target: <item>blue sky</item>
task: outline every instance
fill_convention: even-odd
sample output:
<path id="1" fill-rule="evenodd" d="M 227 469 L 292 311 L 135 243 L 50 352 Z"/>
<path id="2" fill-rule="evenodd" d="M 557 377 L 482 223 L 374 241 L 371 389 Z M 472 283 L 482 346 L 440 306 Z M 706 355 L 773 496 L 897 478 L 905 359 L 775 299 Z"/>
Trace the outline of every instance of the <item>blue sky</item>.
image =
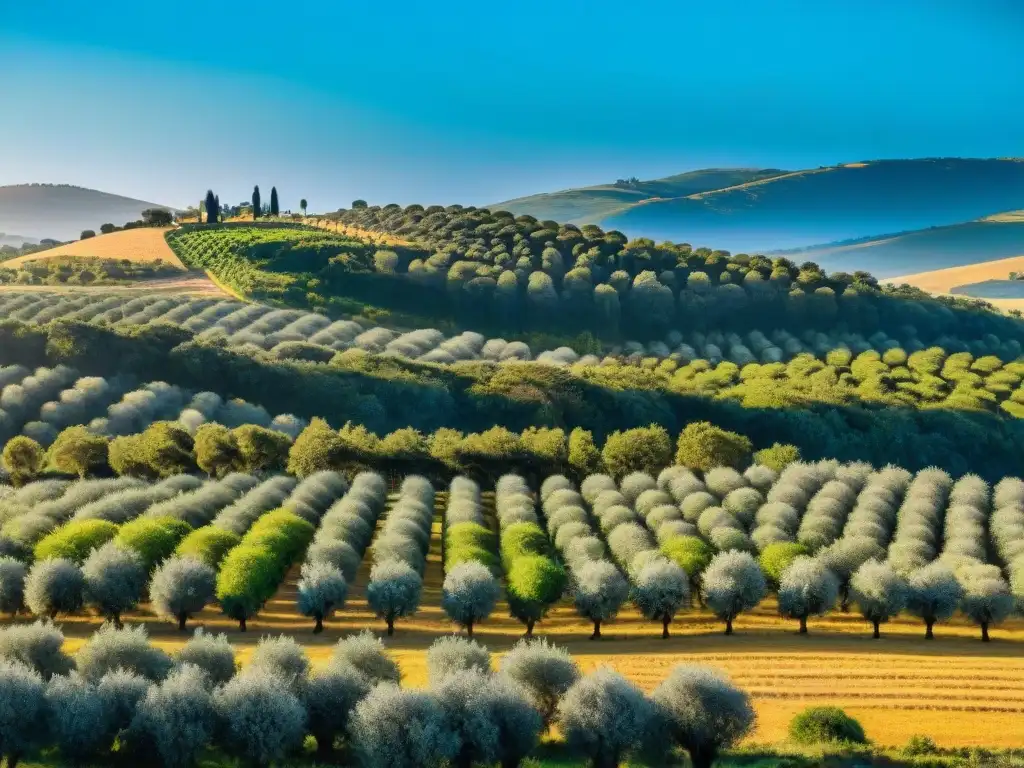
<path id="1" fill-rule="evenodd" d="M 520 0 L 510 3 L 337 0 L 284 4 L 253 0 L 205 14 L 204 4 L 38 0 L 0 4 L 0 184 L 37 181 L 74 183 L 171 205 L 187 205 L 213 186 L 224 200 L 244 200 L 255 183 L 278 186 L 285 208 L 306 196 L 313 210 L 335 209 L 360 196 L 374 202 L 483 204 L 535 192 L 596 183 L 632 175 L 651 178 L 706 166 L 747 165 L 793 168 L 884 157 L 1024 155 L 1024 55 L 1024 4 L 1016 0 L 701 0 Z"/>

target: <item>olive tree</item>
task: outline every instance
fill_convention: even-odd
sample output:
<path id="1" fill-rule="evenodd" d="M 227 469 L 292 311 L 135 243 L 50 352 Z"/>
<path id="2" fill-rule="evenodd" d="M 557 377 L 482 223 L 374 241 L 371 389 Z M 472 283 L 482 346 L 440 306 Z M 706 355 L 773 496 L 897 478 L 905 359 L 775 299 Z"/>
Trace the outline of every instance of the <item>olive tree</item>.
<path id="1" fill-rule="evenodd" d="M 487 649 L 472 640 L 456 636 L 449 636 L 436 639 L 427 650 L 426 661 L 428 679 L 434 685 L 446 677 L 461 671 L 474 670 L 484 673 L 490 673 L 490 655 Z"/>
<path id="2" fill-rule="evenodd" d="M 934 639 L 933 627 L 936 622 L 947 621 L 955 614 L 963 595 L 963 590 L 952 569 L 940 561 L 936 561 L 911 572 L 908 577 L 908 591 L 907 608 L 926 623 L 925 639 Z"/>
<path id="3" fill-rule="evenodd" d="M 799 634 L 807 634 L 807 619 L 812 616 L 822 616 L 833 608 L 838 598 L 839 590 L 839 580 L 824 564 L 820 559 L 800 555 L 782 572 L 778 592 L 778 607 L 780 615 L 785 618 L 798 619 L 800 624 Z"/>
<path id="4" fill-rule="evenodd" d="M 15 768 L 23 756 L 39 745 L 47 730 L 48 709 L 43 681 L 36 671 L 17 661 L 2 659 L 0 663 L 0 759 L 6 756 L 8 768 Z"/>
<path id="5" fill-rule="evenodd" d="M 333 752 L 336 740 L 346 732 L 352 710 L 371 690 L 371 682 L 354 666 L 346 662 L 333 662 L 325 669 L 317 671 L 310 675 L 303 689 L 302 696 L 308 719 L 308 729 L 315 739 L 319 757 L 326 760 Z"/>
<path id="6" fill-rule="evenodd" d="M 215 729 L 216 719 L 211 695 L 207 688 L 205 672 L 192 665 L 186 665 L 171 673 L 162 683 L 152 686 L 138 705 L 128 733 L 129 741 L 136 745 L 136 752 L 154 754 L 165 768 L 185 768 L 194 764 L 197 758 L 211 740 Z"/>
<path id="7" fill-rule="evenodd" d="M 132 550 L 126 549 L 113 542 L 108 542 L 90 553 L 81 568 L 85 583 L 85 594 L 86 602 L 97 609 L 104 618 L 112 621 L 117 628 L 121 628 L 121 614 L 136 607 L 141 599 L 146 585 L 146 570 L 139 555 Z"/>
<path id="8" fill-rule="evenodd" d="M 427 692 L 400 688 L 389 682 L 377 686 L 355 706 L 349 725 L 350 740 L 361 764 L 367 768 L 420 768 L 424 766 L 440 765 L 455 757 L 459 750 L 460 740 L 435 696 Z"/>
<path id="9" fill-rule="evenodd" d="M 306 713 L 299 699 L 286 687 L 281 686 L 279 678 L 266 668 L 248 668 L 215 691 L 213 702 L 220 725 L 218 741 L 223 744 L 232 755 L 237 755 L 258 766 L 269 766 L 295 752 L 302 745 L 306 728 Z"/>
<path id="10" fill-rule="evenodd" d="M 472 637 L 474 625 L 485 619 L 491 614 L 500 595 L 500 585 L 489 569 L 478 561 L 467 561 L 453 567 L 445 577 L 442 590 L 441 607 L 452 621 L 466 629 L 468 637 Z"/>
<path id="11" fill-rule="evenodd" d="M 265 636 L 257 643 L 246 669 L 261 669 L 272 675 L 291 690 L 300 691 L 310 669 L 310 662 L 306 651 L 294 638 L 284 635 Z"/>
<path id="12" fill-rule="evenodd" d="M 85 582 L 81 569 L 73 562 L 64 558 L 54 558 L 36 562 L 29 571 L 25 581 L 25 603 L 34 615 L 54 618 L 60 613 L 71 613 L 83 608 Z"/>
<path id="13" fill-rule="evenodd" d="M 0 613 L 7 613 L 13 616 L 24 608 L 25 584 L 27 569 L 24 563 L 13 557 L 5 556 L 0 558 Z"/>
<path id="14" fill-rule="evenodd" d="M 880 624 L 888 621 L 902 611 L 907 606 L 908 594 L 907 581 L 887 562 L 871 560 L 862 565 L 854 574 L 851 580 L 851 596 L 865 618 L 873 624 L 873 637 L 877 640 L 880 636 Z"/>
<path id="15" fill-rule="evenodd" d="M 31 624 L 11 625 L 0 629 L 0 659 L 19 662 L 33 669 L 45 680 L 57 675 L 65 675 L 75 668 L 74 662 L 63 650 L 65 638 L 61 630 L 48 620 L 40 620 Z"/>
<path id="16" fill-rule="evenodd" d="M 196 666 L 204 671 L 212 686 L 223 685 L 234 677 L 237 667 L 236 653 L 224 634 L 215 635 L 206 633 L 200 628 L 195 631 L 193 635 L 175 655 L 174 660 L 178 667 L 188 664 Z"/>
<path id="17" fill-rule="evenodd" d="M 108 714 L 104 698 L 99 695 L 96 687 L 77 673 L 66 676 L 58 676 L 51 679 L 47 685 L 46 694 L 50 718 L 50 736 L 59 748 L 62 755 L 74 765 L 81 765 L 96 757 L 111 744 L 104 742 L 108 734 Z"/>
<path id="18" fill-rule="evenodd" d="M 664 733 L 689 753 L 694 768 L 710 768 L 721 750 L 737 743 L 751 730 L 755 721 L 755 713 L 749 696 L 712 669 L 691 665 L 679 665 L 674 668 L 667 677 L 651 694 L 656 708 L 655 730 L 659 738 Z"/>
<path id="19" fill-rule="evenodd" d="M 766 583 L 764 574 L 754 558 L 748 553 L 734 550 L 720 553 L 714 557 L 703 574 L 702 587 L 704 602 L 718 617 L 726 622 L 725 634 L 731 635 L 733 631 L 732 621 L 740 614 L 757 606 L 766 595 Z"/>
<path id="20" fill-rule="evenodd" d="M 613 619 L 629 595 L 629 584 L 619 570 L 608 560 L 588 561 L 573 572 L 573 594 L 575 607 L 579 614 L 592 622 L 594 627 L 590 640 L 601 639 L 601 622 Z"/>
<path id="21" fill-rule="evenodd" d="M 376 637 L 368 629 L 340 640 L 335 646 L 329 666 L 351 665 L 372 684 L 387 682 L 398 684 L 401 678 L 400 670 L 397 664 L 389 655 L 380 639 Z"/>
<path id="22" fill-rule="evenodd" d="M 96 686 L 96 694 L 103 702 L 106 714 L 104 743 L 111 744 L 129 728 L 139 703 L 145 696 L 152 684 L 141 676 L 127 670 L 117 669 L 104 675 Z"/>
<path id="23" fill-rule="evenodd" d="M 107 673 L 117 669 L 128 670 L 155 682 L 164 679 L 173 666 L 171 658 L 162 650 L 150 644 L 145 628 L 141 626 L 118 629 L 111 624 L 105 624 L 96 631 L 79 651 L 76 657 L 78 670 L 88 681 L 97 682 Z"/>
<path id="24" fill-rule="evenodd" d="M 579 679 L 566 693 L 558 705 L 560 729 L 569 745 L 587 757 L 595 768 L 617 768 L 627 753 L 641 745 L 653 712 L 651 704 L 640 689 L 610 668 L 603 667 Z"/>
<path id="25" fill-rule="evenodd" d="M 325 562 L 305 563 L 301 569 L 300 580 L 298 584 L 297 607 L 302 615 L 312 617 L 315 621 L 314 634 L 323 632 L 323 622 L 337 609 L 343 607 L 348 591 L 348 585 L 341 570 Z"/>
<path id="26" fill-rule="evenodd" d="M 689 580 L 685 571 L 674 562 L 662 558 L 646 564 L 636 576 L 632 590 L 632 601 L 648 621 L 660 621 L 662 625 L 662 639 L 669 638 L 669 626 L 677 612 L 687 604 L 690 598 Z"/>
<path id="27" fill-rule="evenodd" d="M 840 584 L 840 610 L 845 613 L 849 610 L 851 580 L 853 576 L 862 565 L 870 560 L 884 558 L 885 550 L 872 538 L 865 536 L 844 536 L 832 545 L 818 553 L 827 567 L 838 577 Z"/>
<path id="28" fill-rule="evenodd" d="M 394 635 L 394 622 L 399 618 L 412 615 L 418 610 L 423 586 L 422 578 L 411 566 L 401 560 L 387 560 L 372 567 L 366 592 L 367 602 L 377 616 L 386 622 L 388 636 Z"/>
<path id="29" fill-rule="evenodd" d="M 544 639 L 529 641 L 524 639 L 517 642 L 503 657 L 500 664 L 500 673 L 512 681 L 524 691 L 531 703 L 541 716 L 546 730 L 554 720 L 559 702 L 569 688 L 579 679 L 580 673 L 578 666 L 566 650 L 550 644 Z"/>
<path id="30" fill-rule="evenodd" d="M 962 610 L 971 621 L 980 626 L 982 632 L 981 639 L 986 642 L 990 642 L 989 631 L 990 625 L 1000 623 L 1012 613 L 1016 602 L 1008 585 L 997 566 L 980 564 L 964 568 L 961 572 L 963 587 Z"/>
<path id="31" fill-rule="evenodd" d="M 185 631 L 188 619 L 201 611 L 214 599 L 216 588 L 216 573 L 211 566 L 195 558 L 189 557 L 175 557 L 167 560 L 154 572 L 149 589 L 152 606 L 159 617 L 176 620 L 180 631 Z"/>

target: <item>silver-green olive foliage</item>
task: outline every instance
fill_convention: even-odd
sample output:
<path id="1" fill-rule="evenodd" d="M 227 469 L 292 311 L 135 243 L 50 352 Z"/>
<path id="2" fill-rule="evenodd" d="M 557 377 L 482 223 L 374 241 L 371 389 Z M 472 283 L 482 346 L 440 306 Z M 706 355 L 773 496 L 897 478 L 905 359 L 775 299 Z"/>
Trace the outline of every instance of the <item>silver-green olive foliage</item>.
<path id="1" fill-rule="evenodd" d="M 385 683 L 377 686 L 355 706 L 349 725 L 350 740 L 361 765 L 367 768 L 417 768 L 440 765 L 455 757 L 460 748 L 460 737 L 449 722 L 445 712 L 437 698 L 428 692 L 401 688 L 391 683 Z"/>
<path id="2" fill-rule="evenodd" d="M 651 694 L 656 708 L 655 725 L 665 725 L 673 740 L 689 753 L 695 768 L 710 768 L 721 750 L 737 743 L 751 730 L 755 721 L 755 713 L 749 696 L 715 671 L 705 667 L 689 665 L 681 665 L 674 668 L 669 675 Z"/>
<path id="3" fill-rule="evenodd" d="M 15 614 L 24 608 L 25 581 L 27 576 L 27 569 L 24 563 L 14 557 L 4 556 L 0 558 L 0 613 Z"/>
<path id="4" fill-rule="evenodd" d="M 445 577 L 442 590 L 441 607 L 452 621 L 472 632 L 472 627 L 477 623 L 484 620 L 491 614 L 500 595 L 500 585 L 488 568 L 477 561 L 467 561 L 455 566 Z"/>
<path id="5" fill-rule="evenodd" d="M 1002 622 L 1013 612 L 1015 601 L 1008 585 L 997 566 L 980 564 L 963 568 L 959 574 L 964 590 L 961 607 L 965 615 L 982 629 L 982 638 L 986 643 L 989 639 L 988 630 L 991 625 Z"/>
<path id="6" fill-rule="evenodd" d="M 466 670 L 476 670 L 482 673 L 489 673 L 491 669 L 490 652 L 476 642 L 459 636 L 447 636 L 436 639 L 428 649 L 426 655 L 426 662 L 429 681 L 433 684 L 441 683 L 446 677 Z"/>
<path id="7" fill-rule="evenodd" d="M 566 692 L 580 678 L 580 671 L 576 663 L 565 649 L 552 645 L 545 638 L 535 641 L 519 640 L 501 660 L 500 673 L 522 688 L 530 701 L 540 714 L 546 727 L 553 722 L 559 702 Z"/>
<path id="8" fill-rule="evenodd" d="M 96 683 L 107 673 L 119 669 L 123 669 L 134 672 L 152 681 L 159 681 L 164 679 L 173 666 L 173 661 L 164 651 L 150 644 L 145 628 L 141 626 L 119 629 L 108 623 L 100 627 L 79 651 L 76 657 L 78 670 L 89 681 Z"/>
<path id="9" fill-rule="evenodd" d="M 323 755 L 332 752 L 335 740 L 346 732 L 352 710 L 360 700 L 368 694 L 372 686 L 370 681 L 350 663 L 334 661 L 327 668 L 312 673 L 307 681 L 302 694 L 302 699 L 306 709 L 309 730 L 316 740 L 318 752 Z"/>
<path id="10" fill-rule="evenodd" d="M 718 617 L 726 622 L 726 634 L 732 634 L 732 621 L 743 612 L 756 607 L 765 596 L 767 589 L 765 577 L 759 565 L 749 553 L 736 551 L 721 552 L 714 557 L 702 576 L 702 591 L 705 603 Z"/>
<path id="11" fill-rule="evenodd" d="M 85 580 L 80 568 L 72 561 L 62 558 L 55 558 L 36 562 L 30 570 L 25 582 L 25 602 L 30 611 L 36 616 L 52 618 L 61 613 L 72 613 L 82 608 L 84 601 Z"/>
<path id="12" fill-rule="evenodd" d="M 237 669 L 237 661 L 235 651 L 224 634 L 215 635 L 206 633 L 200 628 L 195 631 L 193 635 L 177 653 L 174 658 L 176 665 L 192 664 L 203 670 L 207 675 L 211 685 L 215 686 L 224 684 L 234 677 Z"/>
<path id="13" fill-rule="evenodd" d="M 0 628 L 0 659 L 22 663 L 32 669 L 47 680 L 56 675 L 66 675 L 75 668 L 75 663 L 63 650 L 65 638 L 61 630 L 48 620 L 39 620 L 31 624 L 12 625 Z"/>
<path id="14" fill-rule="evenodd" d="M 840 585 L 837 577 L 824 564 L 820 559 L 803 556 L 795 559 L 783 572 L 778 592 L 778 607 L 781 616 L 800 620 L 800 633 L 807 633 L 806 622 L 809 617 L 823 615 L 833 608 L 838 598 Z"/>
<path id="15" fill-rule="evenodd" d="M 668 638 L 668 627 L 674 617 L 689 601 L 689 580 L 684 570 L 673 562 L 663 558 L 652 561 L 644 566 L 636 577 L 632 591 L 632 600 L 646 620 L 663 622 L 663 638 Z"/>
<path id="16" fill-rule="evenodd" d="M 16 760 L 39 745 L 47 730 L 48 711 L 44 684 L 38 673 L 29 667 L 17 661 L 2 659 L 0 663 L 0 758 L 7 757 L 9 766 L 15 764 Z"/>
<path id="17" fill-rule="evenodd" d="M 46 696 L 50 713 L 50 735 L 65 758 L 75 766 L 95 757 L 112 744 L 105 742 L 109 732 L 108 727 L 109 716 L 104 698 L 99 695 L 96 687 L 75 672 L 68 676 L 58 676 L 51 679 L 47 685 Z"/>
<path id="18" fill-rule="evenodd" d="M 907 605 L 909 593 L 906 580 L 887 562 L 871 560 L 862 565 L 851 578 L 851 594 L 865 619 L 873 624 L 875 638 L 879 637 L 879 625 L 888 621 L 900 613 Z"/>
<path id="19" fill-rule="evenodd" d="M 174 557 L 168 559 L 155 571 L 150 583 L 150 596 L 152 605 L 156 613 L 163 618 L 176 620 L 180 630 L 184 630 L 188 619 L 198 613 L 214 599 L 216 587 L 216 573 L 209 565 L 197 559 L 189 557 Z"/>
<path id="20" fill-rule="evenodd" d="M 348 585 L 342 571 L 329 563 L 328 562 L 305 563 L 302 567 L 298 587 L 297 608 L 302 615 L 314 618 L 316 625 L 314 631 L 319 633 L 323 628 L 323 621 L 329 618 L 334 611 L 343 607 L 348 591 Z"/>
<path id="21" fill-rule="evenodd" d="M 933 638 L 933 624 L 951 619 L 959 606 L 963 595 L 963 590 L 951 568 L 941 561 L 935 561 L 910 573 L 908 579 L 908 595 L 907 608 L 915 615 L 921 618 L 926 623 L 926 638 Z"/>
<path id="22" fill-rule="evenodd" d="M 383 682 L 399 683 L 401 678 L 400 670 L 397 664 L 388 654 L 381 640 L 367 629 L 338 641 L 328 666 L 343 665 L 350 665 L 366 678 L 371 685 Z"/>
<path id="23" fill-rule="evenodd" d="M 221 727 L 221 740 L 231 754 L 239 756 L 257 765 L 268 766 L 283 759 L 301 747 L 306 732 L 306 713 L 300 701 L 287 687 L 283 687 L 275 674 L 265 668 L 248 668 L 214 692 L 213 702 Z"/>
<path id="24" fill-rule="evenodd" d="M 423 584 L 421 576 L 408 564 L 399 560 L 387 560 L 373 566 L 367 588 L 367 602 L 376 615 L 387 623 L 389 635 L 393 634 L 395 619 L 412 615 L 418 610 Z"/>
<path id="25" fill-rule="evenodd" d="M 619 570 L 611 563 L 605 560 L 586 562 L 574 572 L 574 604 L 579 614 L 593 622 L 595 627 L 594 637 L 600 637 L 600 623 L 614 617 L 629 595 L 629 584 Z"/>
<path id="26" fill-rule="evenodd" d="M 207 687 L 206 674 L 194 665 L 185 665 L 171 673 L 162 683 L 152 686 L 139 703 L 128 733 L 128 740 L 142 749 L 151 750 L 166 768 L 184 768 L 193 764 L 212 738 L 217 723 L 211 695 Z"/>
<path id="27" fill-rule="evenodd" d="M 310 661 L 305 649 L 292 637 L 283 635 L 263 637 L 257 644 L 246 669 L 261 669 L 278 679 L 279 683 L 296 692 L 300 691 L 310 669 Z"/>
<path id="28" fill-rule="evenodd" d="M 558 705 L 559 727 L 569 745 L 588 757 L 597 768 L 616 768 L 629 752 L 641 746 L 654 711 L 651 703 L 637 686 L 609 668 L 603 667 L 578 680 L 566 693 Z"/>
<path id="29" fill-rule="evenodd" d="M 104 616 L 119 625 L 121 613 L 135 608 L 141 599 L 145 588 L 147 575 L 145 567 L 138 554 L 111 541 L 90 552 L 82 567 L 85 584 L 85 601 L 94 607 Z"/>

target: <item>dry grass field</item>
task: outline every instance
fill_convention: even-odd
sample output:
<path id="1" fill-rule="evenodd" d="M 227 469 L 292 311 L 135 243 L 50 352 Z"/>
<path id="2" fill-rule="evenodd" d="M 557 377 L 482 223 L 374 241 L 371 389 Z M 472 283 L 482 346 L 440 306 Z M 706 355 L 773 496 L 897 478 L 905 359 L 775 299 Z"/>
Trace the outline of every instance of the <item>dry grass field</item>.
<path id="1" fill-rule="evenodd" d="M 937 640 L 925 642 L 921 625 L 908 616 L 883 627 L 883 638 L 872 641 L 869 625 L 855 613 L 837 613 L 811 623 L 809 636 L 798 636 L 795 624 L 780 620 L 771 599 L 735 623 L 736 635 L 724 637 L 721 625 L 709 613 L 694 609 L 677 617 L 670 640 L 660 639 L 660 627 L 644 621 L 631 607 L 604 628 L 602 641 L 588 641 L 591 625 L 579 619 L 569 602 L 556 607 L 534 632 L 568 648 L 586 671 L 603 664 L 612 666 L 648 690 L 656 686 L 674 664 L 697 663 L 717 667 L 754 696 L 759 722 L 750 743 L 783 742 L 790 719 L 806 706 L 828 704 L 841 707 L 861 722 L 870 738 L 879 745 L 902 745 L 914 734 L 927 734 L 941 746 L 1020 747 L 1024 742 L 1020 726 L 1024 713 L 1024 621 L 1017 619 L 993 630 L 991 644 L 982 644 L 976 629 L 960 619 L 936 629 Z M 426 685 L 425 649 L 435 638 L 455 630 L 439 608 L 443 571 L 440 556 L 440 516 L 435 522 L 421 611 L 413 618 L 398 623 L 394 638 L 385 638 L 383 623 L 374 618 L 364 600 L 370 560 L 368 553 L 344 610 L 327 623 L 323 635 L 312 635 L 312 621 L 295 613 L 297 568 L 244 634 L 212 607 L 191 624 L 227 633 L 245 663 L 258 639 L 267 632 L 292 634 L 306 646 L 314 665 L 325 664 L 337 639 L 368 626 L 381 635 L 401 666 L 407 685 Z M 476 638 L 500 656 L 522 635 L 523 627 L 501 605 L 490 620 L 477 628 Z M 187 638 L 144 610 L 125 619 L 128 623 L 145 622 L 155 643 L 173 652 Z M 69 651 L 75 651 L 99 624 L 97 618 L 73 617 L 62 620 Z"/>
<path id="2" fill-rule="evenodd" d="M 1013 257 L 887 279 L 884 282 L 896 285 L 908 284 L 930 293 L 942 295 L 967 295 L 963 289 L 991 281 L 1006 281 L 1010 273 L 1024 271 L 1024 255 Z M 984 300 L 1003 310 L 1024 309 L 1024 298 L 1004 298 L 983 296 Z"/>
<path id="3" fill-rule="evenodd" d="M 17 266 L 28 261 L 62 256 L 91 257 L 110 259 L 125 259 L 135 262 L 149 262 L 160 260 L 168 264 L 185 269 L 182 263 L 167 244 L 164 234 L 171 228 L 151 228 L 150 227 L 119 231 L 75 242 L 55 248 L 27 255 L 5 262 L 5 266 Z"/>

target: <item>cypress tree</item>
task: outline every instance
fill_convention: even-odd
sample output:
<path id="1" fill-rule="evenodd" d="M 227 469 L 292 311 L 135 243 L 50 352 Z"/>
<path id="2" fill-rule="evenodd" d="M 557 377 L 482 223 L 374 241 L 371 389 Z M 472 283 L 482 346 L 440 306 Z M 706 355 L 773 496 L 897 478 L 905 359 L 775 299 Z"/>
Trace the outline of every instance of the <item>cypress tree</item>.
<path id="1" fill-rule="evenodd" d="M 205 205 L 207 214 L 207 218 L 206 223 L 216 223 L 218 219 L 219 207 L 219 203 L 217 198 L 214 194 L 212 190 L 208 190 L 205 201 Z"/>
<path id="2" fill-rule="evenodd" d="M 253 216 L 254 220 L 260 216 L 261 212 L 261 197 L 259 188 L 257 184 L 254 188 L 252 195 L 252 200 Z"/>
<path id="3" fill-rule="evenodd" d="M 216 215 L 215 213 L 214 223 L 218 222 L 220 218 L 221 210 L 219 199 L 219 195 L 215 195 L 215 207 Z"/>
<path id="4" fill-rule="evenodd" d="M 270 212 L 272 216 L 278 216 L 280 211 L 279 210 L 278 194 L 277 193 L 276 187 L 272 187 L 271 193 L 270 204 Z"/>

